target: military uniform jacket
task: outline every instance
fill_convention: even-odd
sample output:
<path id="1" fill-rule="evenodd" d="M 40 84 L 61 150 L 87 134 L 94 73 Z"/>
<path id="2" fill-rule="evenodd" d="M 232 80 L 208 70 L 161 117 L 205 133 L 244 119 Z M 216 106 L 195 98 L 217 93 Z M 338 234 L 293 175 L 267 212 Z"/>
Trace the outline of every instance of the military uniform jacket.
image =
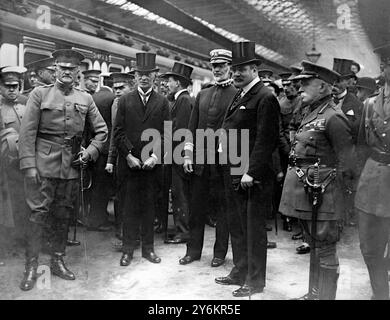
<path id="1" fill-rule="evenodd" d="M 193 158 L 195 162 L 194 169 L 195 174 L 200 175 L 203 171 L 204 165 L 196 163 L 196 130 L 198 129 L 205 130 L 209 128 L 215 131 L 221 128 L 227 110 L 238 90 L 231 84 L 226 86 L 220 85 L 213 85 L 200 91 L 197 96 L 195 102 L 194 107 L 191 113 L 190 119 L 188 124 L 188 128 L 192 135 L 194 146 L 194 156 Z M 208 145 L 206 140 L 204 141 L 204 146 L 203 152 L 206 157 Z M 217 147 L 217 141 L 213 147 L 216 151 Z M 190 138 L 185 140 L 190 142 Z"/>
<path id="2" fill-rule="evenodd" d="M 54 84 L 35 88 L 31 93 L 27 102 L 26 111 L 22 121 L 19 144 L 20 169 L 37 168 L 40 176 L 49 178 L 74 179 L 80 175 L 78 171 L 70 166 L 73 159 L 72 148 L 69 144 L 65 143 L 66 139 L 82 135 L 87 121 L 94 134 L 86 150 L 95 162 L 107 138 L 108 129 L 91 96 L 85 92 L 76 88 L 66 91 L 62 88 L 60 82 Z"/>
<path id="3" fill-rule="evenodd" d="M 318 220 L 338 220 L 342 218 L 344 213 L 343 198 L 344 186 L 344 182 L 353 178 L 354 171 L 353 156 L 354 149 L 353 145 L 350 124 L 340 108 L 336 107 L 329 95 L 311 107 L 311 112 L 305 116 L 298 130 L 294 140 L 291 152 L 293 156 L 300 158 L 316 158 L 320 159 L 321 168 L 320 171 L 320 179 L 325 179 L 326 175 L 333 169 L 336 169 L 336 178 L 331 181 L 323 195 L 323 199 L 322 204 L 319 209 Z M 297 174 L 297 167 L 289 166 L 285 179 L 279 211 L 285 215 L 300 218 L 298 219 L 310 220 L 312 216 L 312 205 L 304 188 L 304 181 L 305 177 L 299 178 Z M 305 173 L 308 165 L 304 165 L 299 168 Z"/>
<path id="4" fill-rule="evenodd" d="M 365 212 L 376 216 L 390 218 L 390 203 L 389 199 L 390 189 L 390 166 L 376 161 L 371 158 L 370 154 L 375 151 L 390 154 L 390 102 L 389 98 L 385 98 L 383 88 L 378 95 L 369 99 L 365 103 L 358 138 L 358 144 L 364 147 L 365 156 L 360 157 L 367 159 L 360 177 L 355 198 L 355 207 Z"/>
<path id="5" fill-rule="evenodd" d="M 154 140 L 153 145 L 156 148 L 154 154 L 161 160 L 163 156 L 161 150 L 164 138 L 164 121 L 169 121 L 169 110 L 168 99 L 153 90 L 145 106 L 144 106 L 137 89 L 120 97 L 118 104 L 118 109 L 116 119 L 114 126 L 114 141 L 119 152 L 118 171 L 118 175 L 124 175 L 131 174 L 131 171 L 127 164 L 126 157 L 131 150 L 132 155 L 136 157 L 142 161 L 141 154 L 143 149 L 152 140 L 142 141 L 141 138 L 143 132 L 148 129 L 153 129 L 159 131 L 159 141 Z"/>
<path id="6" fill-rule="evenodd" d="M 258 181 L 266 182 L 274 178 L 272 155 L 277 146 L 279 133 L 279 104 L 276 98 L 266 86 L 260 81 L 253 86 L 244 96 L 235 101 L 229 106 L 222 126 L 228 133 L 230 129 L 238 129 L 237 146 L 238 154 L 241 153 L 241 129 L 249 129 L 249 159 L 242 159 L 248 169 L 246 173 Z M 236 147 L 232 142 L 231 146 L 228 140 L 228 148 Z M 238 166 L 233 163 L 230 161 L 230 166 Z"/>

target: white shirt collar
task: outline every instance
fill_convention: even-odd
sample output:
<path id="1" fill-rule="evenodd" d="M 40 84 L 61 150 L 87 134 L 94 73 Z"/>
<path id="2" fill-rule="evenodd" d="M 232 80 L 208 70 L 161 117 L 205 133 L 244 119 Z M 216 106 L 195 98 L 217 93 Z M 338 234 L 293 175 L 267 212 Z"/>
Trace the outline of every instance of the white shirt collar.
<path id="1" fill-rule="evenodd" d="M 187 89 L 181 89 L 183 90 L 178 90 L 180 91 L 176 92 L 174 96 L 175 100 L 177 100 L 177 99 L 181 93 L 187 91 Z"/>
<path id="2" fill-rule="evenodd" d="M 260 82 L 260 78 L 258 76 L 254 79 L 248 84 L 244 87 L 242 88 L 243 90 L 242 94 L 241 92 L 241 97 L 243 97 L 246 93 L 250 91 L 251 88 L 259 82 Z"/>
<path id="3" fill-rule="evenodd" d="M 138 91 L 141 95 L 148 95 L 153 89 L 153 87 L 152 87 L 146 92 L 145 92 L 139 87 L 137 87 Z"/>
<path id="4" fill-rule="evenodd" d="M 347 94 L 347 90 L 346 88 L 343 92 L 338 95 L 337 94 L 337 98 L 340 100 L 343 99 L 346 95 Z"/>

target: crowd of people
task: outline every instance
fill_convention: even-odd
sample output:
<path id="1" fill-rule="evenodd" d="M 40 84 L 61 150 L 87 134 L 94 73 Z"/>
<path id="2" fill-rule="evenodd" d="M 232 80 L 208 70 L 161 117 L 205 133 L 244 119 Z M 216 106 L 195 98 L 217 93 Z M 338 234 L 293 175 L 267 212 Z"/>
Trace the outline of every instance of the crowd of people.
<path id="1" fill-rule="evenodd" d="M 136 66 L 128 73 L 115 73 L 102 77 L 100 70 L 83 70 L 84 89 L 80 89 L 80 65 L 84 57 L 80 52 L 69 49 L 56 50 L 50 58 L 33 62 L 25 66 L 7 66 L 0 69 L 0 225 L 13 229 L 26 248 L 25 270 L 20 286 L 25 291 L 33 289 L 37 280 L 38 256 L 44 250 L 51 255 L 51 273 L 65 280 L 75 280 L 75 275 L 64 262 L 66 246 L 75 244 L 68 235 L 70 224 L 84 224 L 88 231 L 116 232 L 115 249 L 122 252 L 119 265 L 125 267 L 130 265 L 136 248 L 140 246 L 142 257 L 153 263 L 160 263 L 161 259 L 154 250 L 154 233 L 162 233 L 166 244 L 186 243 L 186 251 L 177 263 L 185 266 L 201 258 L 206 224 L 214 226 L 216 231 L 211 267 L 218 267 L 225 263 L 230 238 L 234 266 L 228 275 L 214 279 L 217 284 L 240 286 L 232 292 L 235 298 L 263 292 L 266 285 L 267 251 L 278 245 L 267 240 L 268 220 L 280 214 L 284 231 L 292 232 L 294 224 L 301 230 L 292 236 L 293 240 L 302 239 L 303 243 L 296 249 L 298 254 L 310 253 L 309 291 L 300 300 L 333 300 L 336 296 L 339 267 L 336 247 L 345 226 L 358 227 L 361 251 L 369 274 L 373 299 L 389 299 L 389 291 L 386 254 L 390 227 L 390 210 L 386 195 L 390 187 L 390 123 L 390 44 L 374 50 L 381 58 L 379 78 L 359 77 L 360 65 L 351 59 L 334 58 L 333 70 L 307 61 L 289 68 L 290 72 L 274 75 L 272 70 L 261 69 L 261 61 L 255 53 L 255 42 L 235 42 L 231 49 L 215 49 L 210 52 L 210 63 L 214 82 L 205 84 L 195 97 L 190 93 L 192 67 L 177 61 L 167 73 L 159 73 L 155 54 L 147 52 L 136 53 Z M 115 222 L 113 226 L 106 211 L 111 200 L 114 204 Z M 174 228 L 169 228 L 169 211 L 173 214 Z M 23 80 L 32 88 L 25 91 Z"/>

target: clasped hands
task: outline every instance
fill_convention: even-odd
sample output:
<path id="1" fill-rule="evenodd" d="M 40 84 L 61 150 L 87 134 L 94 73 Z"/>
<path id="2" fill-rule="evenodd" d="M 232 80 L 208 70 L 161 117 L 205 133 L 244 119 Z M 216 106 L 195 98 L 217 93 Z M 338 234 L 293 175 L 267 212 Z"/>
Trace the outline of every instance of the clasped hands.
<path id="1" fill-rule="evenodd" d="M 127 163 L 130 169 L 135 169 L 152 170 L 157 163 L 157 159 L 156 158 L 151 156 L 148 159 L 147 158 L 143 164 L 140 159 L 136 158 L 136 157 L 129 153 L 126 158 Z"/>

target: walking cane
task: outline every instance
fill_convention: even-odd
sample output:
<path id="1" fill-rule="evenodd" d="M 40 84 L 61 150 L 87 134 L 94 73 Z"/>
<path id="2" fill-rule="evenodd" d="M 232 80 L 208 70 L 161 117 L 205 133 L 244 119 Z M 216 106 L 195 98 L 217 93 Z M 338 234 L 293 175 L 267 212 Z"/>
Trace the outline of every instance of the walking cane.
<path id="1" fill-rule="evenodd" d="M 250 275 L 251 277 L 252 271 L 251 261 L 252 259 L 252 248 L 251 244 L 252 236 L 252 231 L 250 226 L 251 224 L 251 211 L 250 202 L 252 198 L 252 187 L 249 187 L 248 190 L 247 212 L 247 241 L 248 271 L 249 279 L 251 280 Z M 249 282 L 249 295 L 248 297 L 250 301 L 251 299 L 251 285 Z"/>

